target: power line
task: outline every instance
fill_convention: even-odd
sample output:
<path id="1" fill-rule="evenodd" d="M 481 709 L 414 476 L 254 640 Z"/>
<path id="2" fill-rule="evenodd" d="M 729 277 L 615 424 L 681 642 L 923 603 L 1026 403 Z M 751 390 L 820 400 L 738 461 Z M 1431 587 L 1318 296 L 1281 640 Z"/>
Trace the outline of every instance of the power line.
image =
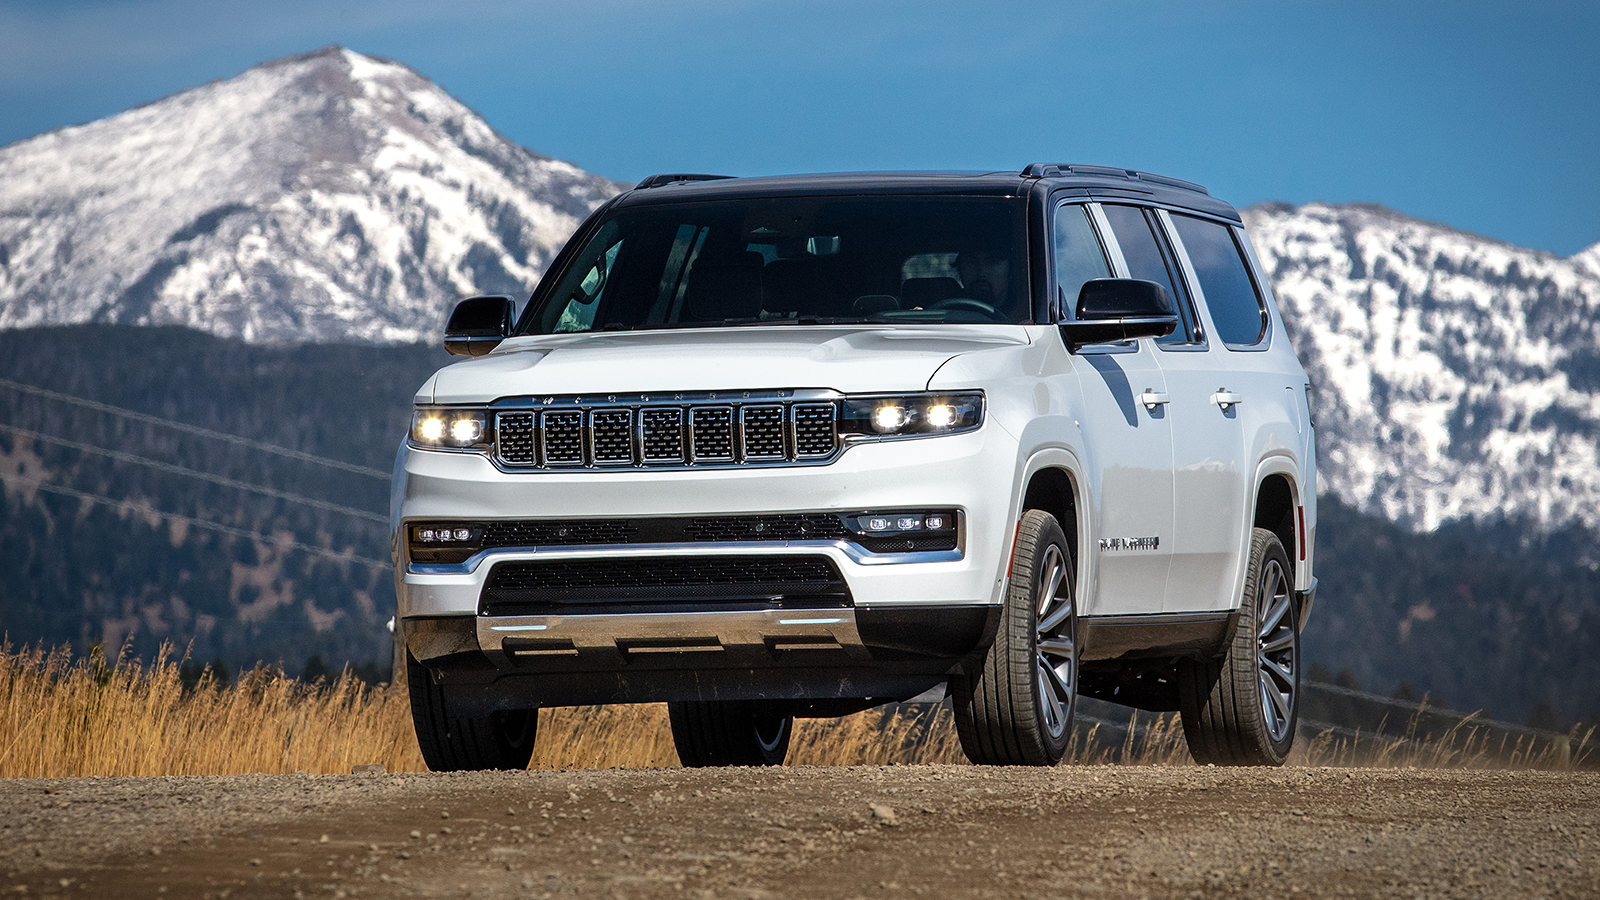
<path id="1" fill-rule="evenodd" d="M 286 457 L 377 478 L 388 480 L 391 476 L 390 472 L 366 466 L 362 466 L 217 431 L 161 417 L 151 415 L 7 379 L 0 377 L 0 385 L 21 392 L 147 423 L 157 425 Z"/>
<path id="2" fill-rule="evenodd" d="M 68 440 L 0 423 L 0 429 L 13 434 L 123 461 L 224 486 L 257 493 L 262 495 L 342 514 L 385 525 L 389 523 L 388 517 L 368 511 L 316 499 L 255 484 L 212 474 L 124 452 Z"/>
<path id="3" fill-rule="evenodd" d="M 275 537 L 210 521 L 165 512 L 148 507 L 137 507 L 139 512 L 155 516 L 166 521 L 180 522 L 190 526 L 259 541 L 272 545 L 294 549 L 341 562 L 353 562 L 384 571 L 391 570 L 391 563 L 371 558 L 342 553 L 293 541 L 283 541 Z M 0 472 L 0 480 L 10 483 L 28 485 L 44 491 L 121 509 L 134 506 L 132 501 L 120 500 L 102 495 L 84 492 L 36 479 L 31 479 Z"/>
<path id="4" fill-rule="evenodd" d="M 1507 722 L 1479 717 L 1477 713 L 1462 712 L 1444 707 L 1411 702 L 1327 683 L 1303 680 L 1302 686 L 1392 707 L 1418 712 L 1426 711 L 1445 717 L 1469 720 L 1481 725 L 1507 731 L 1548 738 L 1566 737 L 1564 735 Z"/>

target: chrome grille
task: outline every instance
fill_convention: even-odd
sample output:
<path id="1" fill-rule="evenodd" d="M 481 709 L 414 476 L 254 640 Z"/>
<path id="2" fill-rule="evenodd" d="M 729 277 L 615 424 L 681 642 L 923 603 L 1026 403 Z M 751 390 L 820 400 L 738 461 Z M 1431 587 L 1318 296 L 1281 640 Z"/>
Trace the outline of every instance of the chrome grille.
<path id="1" fill-rule="evenodd" d="M 667 398 L 638 397 L 635 403 L 612 395 L 592 403 L 586 398 L 539 398 L 496 414 L 496 458 L 503 466 L 517 468 L 584 468 L 737 466 L 827 462 L 839 451 L 836 400 L 813 400 L 819 392 L 812 391 L 809 398 L 795 397 L 789 392 L 767 392 L 724 401 L 725 394 Z"/>

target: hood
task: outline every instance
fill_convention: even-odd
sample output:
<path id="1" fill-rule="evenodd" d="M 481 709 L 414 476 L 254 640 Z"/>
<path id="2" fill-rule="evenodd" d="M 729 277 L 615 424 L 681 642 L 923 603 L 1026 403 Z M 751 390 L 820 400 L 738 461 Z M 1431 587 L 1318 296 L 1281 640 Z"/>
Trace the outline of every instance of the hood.
<path id="1" fill-rule="evenodd" d="M 951 358 L 974 351 L 1028 344 L 1027 331 L 1020 326 L 943 325 L 935 326 L 784 326 L 522 337 L 506 341 L 491 354 L 444 368 L 432 380 L 433 403 L 483 403 L 506 397 L 528 396 L 821 388 L 850 392 L 922 391 L 935 371 Z"/>

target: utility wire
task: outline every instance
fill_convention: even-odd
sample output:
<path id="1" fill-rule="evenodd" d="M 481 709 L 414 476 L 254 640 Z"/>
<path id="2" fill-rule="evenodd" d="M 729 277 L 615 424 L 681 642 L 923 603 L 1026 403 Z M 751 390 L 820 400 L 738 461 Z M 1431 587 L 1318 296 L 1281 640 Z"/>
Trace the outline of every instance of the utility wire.
<path id="1" fill-rule="evenodd" d="M 283 541 L 275 537 L 210 521 L 164 512 L 148 507 L 136 507 L 139 512 L 153 515 L 166 521 L 175 521 L 199 528 L 256 540 L 272 545 L 294 549 L 341 562 L 353 562 L 384 571 L 391 570 L 391 563 L 372 558 L 342 553 L 293 541 Z M 44 491 L 117 508 L 135 507 L 132 501 L 120 500 L 102 495 L 84 492 L 36 479 L 31 479 L 0 472 L 0 480 L 14 484 L 28 485 Z"/>
<path id="2" fill-rule="evenodd" d="M 227 487 L 235 488 L 354 517 L 387 526 L 389 517 L 368 511 L 316 499 L 255 484 L 212 474 L 124 452 L 68 440 L 0 423 L 0 430 L 24 437 L 110 458 L 205 481 Z"/>
<path id="3" fill-rule="evenodd" d="M 390 472 L 371 467 L 358 465 L 221 432 L 161 417 L 150 415 L 0 377 L 0 386 L 26 393 L 150 424 L 158 425 L 286 457 L 385 480 L 391 477 Z"/>
<path id="4" fill-rule="evenodd" d="M 1415 712 L 1426 711 L 1445 717 L 1469 720 L 1482 725 L 1502 730 L 1548 738 L 1567 737 L 1565 735 L 1506 722 L 1479 717 L 1477 713 L 1469 713 L 1442 707 L 1401 700 L 1341 686 L 1313 681 L 1302 681 L 1302 686 L 1342 696 L 1350 697 Z"/>

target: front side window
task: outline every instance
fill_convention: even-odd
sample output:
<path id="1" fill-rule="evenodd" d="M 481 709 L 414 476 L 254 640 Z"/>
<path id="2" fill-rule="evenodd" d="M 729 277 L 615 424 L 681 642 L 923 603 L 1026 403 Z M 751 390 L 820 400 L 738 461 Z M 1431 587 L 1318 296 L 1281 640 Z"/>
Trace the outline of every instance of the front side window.
<path id="1" fill-rule="evenodd" d="M 1103 249 L 1091 223 L 1086 208 L 1080 205 L 1063 205 L 1057 209 L 1054 225 L 1054 263 L 1058 298 L 1063 319 L 1074 319 L 1078 298 L 1084 283 L 1093 279 L 1110 277 L 1112 273 Z"/>
<path id="2" fill-rule="evenodd" d="M 1192 308 L 1174 259 L 1160 240 L 1146 211 L 1136 206 L 1105 205 L 1103 209 L 1121 250 L 1131 278 L 1156 282 L 1167 289 L 1180 319 L 1179 327 L 1170 335 L 1156 339 L 1160 343 L 1193 343 L 1199 339 Z"/>
<path id="3" fill-rule="evenodd" d="M 628 207 L 616 210 L 588 238 L 550 291 L 542 295 L 518 328 L 520 334 L 661 328 L 852 322 L 961 323 L 1019 323 L 1031 320 L 1024 199 L 956 196 L 737 199 Z"/>
<path id="4" fill-rule="evenodd" d="M 1248 345 L 1258 344 L 1264 335 L 1267 321 L 1265 307 L 1254 286 L 1240 248 L 1230 228 L 1221 223 L 1173 213 L 1171 218 L 1194 272 L 1219 337 L 1225 344 Z"/>

